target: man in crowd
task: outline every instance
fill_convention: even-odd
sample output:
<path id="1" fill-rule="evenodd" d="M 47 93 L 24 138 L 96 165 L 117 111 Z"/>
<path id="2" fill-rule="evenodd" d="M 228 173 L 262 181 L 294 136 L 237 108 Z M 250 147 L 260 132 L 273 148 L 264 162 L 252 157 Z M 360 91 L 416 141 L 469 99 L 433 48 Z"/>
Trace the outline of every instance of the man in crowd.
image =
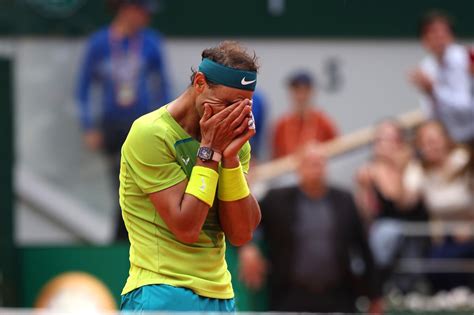
<path id="1" fill-rule="evenodd" d="M 157 3 L 152 0 L 110 0 L 109 4 L 116 14 L 111 24 L 95 33 L 89 38 L 79 74 L 76 95 L 77 102 L 79 109 L 84 141 L 87 148 L 94 151 L 100 149 L 106 154 L 113 184 L 114 191 L 118 191 L 118 178 L 120 163 L 120 149 L 134 120 L 144 114 L 166 103 L 169 99 L 169 89 L 162 49 L 162 40 L 159 34 L 146 28 Z M 100 115 L 96 120 L 93 116 L 91 90 L 92 84 L 97 84 L 101 87 L 102 97 Z M 125 240 L 127 235 L 118 210 L 116 214 L 118 222 L 115 238 L 119 240 Z M 117 195 L 114 199 L 118 200 Z"/>
<path id="2" fill-rule="evenodd" d="M 448 16 L 438 11 L 431 11 L 422 17 L 419 27 L 419 32 L 422 44 L 429 54 L 422 62 L 420 66 L 412 72 L 410 77 L 411 81 L 424 95 L 424 102 L 431 115 L 442 122 L 451 137 L 458 142 L 470 142 L 474 146 L 474 100 L 472 94 L 472 84 L 471 61 L 467 47 L 457 44 L 455 40 L 452 21 Z"/>
<path id="3" fill-rule="evenodd" d="M 255 125 L 251 113 L 251 101 L 256 84 L 258 66 L 255 59 L 235 42 L 222 42 L 216 47 L 205 49 L 197 72 L 193 73 L 190 86 L 178 98 L 167 105 L 136 120 L 123 146 L 120 177 L 120 202 L 131 245 L 130 254 L 130 273 L 123 292 L 121 309 L 127 311 L 168 311 L 231 312 L 235 310 L 234 295 L 230 276 L 225 259 L 226 237 L 232 245 L 239 246 L 249 241 L 260 220 L 260 207 L 249 190 L 245 175 L 249 170 L 250 154 L 249 140 L 255 133 Z"/>
<path id="4" fill-rule="evenodd" d="M 255 244 L 248 244 L 240 250 L 241 277 L 249 287 L 257 289 L 262 285 L 269 264 L 269 271 L 270 310 L 281 312 L 338 312 L 351 313 L 355 311 L 355 301 L 357 296 L 363 294 L 357 290 L 361 283 L 367 287 L 366 293 L 372 300 L 372 311 L 380 310 L 380 303 L 378 299 L 380 292 L 373 261 L 362 223 L 351 194 L 332 187 L 326 183 L 326 159 L 320 147 L 313 143 L 304 148 L 299 157 L 298 175 L 300 180 L 298 187 L 272 189 L 260 203 L 263 219 L 259 230 L 268 249 L 268 264 L 266 264 Z"/>
<path id="5" fill-rule="evenodd" d="M 311 75 L 303 71 L 296 73 L 289 78 L 288 84 L 292 105 L 291 112 L 286 114 L 278 120 L 275 125 L 273 139 L 273 157 L 277 158 L 294 153 L 303 145 L 309 141 L 313 141 L 324 142 L 335 138 L 338 133 L 334 123 L 325 113 L 313 106 L 313 99 L 316 94 L 316 90 L 314 81 Z"/>

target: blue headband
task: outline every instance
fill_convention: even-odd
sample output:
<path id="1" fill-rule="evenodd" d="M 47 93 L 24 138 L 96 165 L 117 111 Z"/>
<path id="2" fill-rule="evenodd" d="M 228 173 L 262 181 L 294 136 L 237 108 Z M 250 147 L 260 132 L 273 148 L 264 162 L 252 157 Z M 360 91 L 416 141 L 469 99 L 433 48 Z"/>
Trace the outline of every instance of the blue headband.
<path id="1" fill-rule="evenodd" d="M 220 64 L 213 61 L 207 58 L 204 58 L 199 66 L 199 71 L 205 75 L 206 79 L 213 83 L 244 90 L 254 91 L 256 86 L 257 78 L 257 73 L 254 71 L 248 71 L 231 68 Z"/>

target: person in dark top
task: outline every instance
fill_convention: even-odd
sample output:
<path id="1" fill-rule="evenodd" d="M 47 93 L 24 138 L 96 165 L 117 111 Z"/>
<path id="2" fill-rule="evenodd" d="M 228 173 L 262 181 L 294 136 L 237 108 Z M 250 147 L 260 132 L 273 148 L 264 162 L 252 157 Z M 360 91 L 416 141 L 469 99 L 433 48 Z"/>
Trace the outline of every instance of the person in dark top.
<path id="1" fill-rule="evenodd" d="M 373 148 L 372 159 L 358 170 L 357 175 L 357 187 L 356 198 L 358 205 L 362 212 L 364 217 L 369 223 L 377 219 L 384 218 L 389 218 L 414 221 L 427 219 L 426 214 L 421 208 L 405 209 L 397 203 L 403 191 L 402 185 L 395 185 L 403 175 L 403 171 L 410 161 L 412 157 L 412 152 L 404 136 L 403 131 L 397 123 L 391 120 L 384 120 L 377 125 L 376 130 L 376 136 Z"/>
<path id="2" fill-rule="evenodd" d="M 420 239 L 405 239 L 402 235 L 402 222 L 424 222 L 428 221 L 428 215 L 421 201 L 406 208 L 401 201 L 404 191 L 402 183 L 406 167 L 412 159 L 412 152 L 404 137 L 402 128 L 395 122 L 390 120 L 384 120 L 376 128 L 376 136 L 373 148 L 373 157 L 368 163 L 360 168 L 357 173 L 357 183 L 356 198 L 358 206 L 364 217 L 369 230 L 369 239 L 376 263 L 384 282 L 390 278 L 397 258 L 401 256 L 414 258 L 422 255 L 426 240 Z M 413 276 L 408 280 L 402 280 L 398 287 L 407 291 L 414 282 Z"/>
<path id="3" fill-rule="evenodd" d="M 326 184 L 326 159 L 316 144 L 310 144 L 301 152 L 298 172 L 300 179 L 299 186 L 271 190 L 260 203 L 263 218 L 259 228 L 264 241 L 268 247 L 268 256 L 269 264 L 265 264 L 257 245 L 247 245 L 240 250 L 241 277 L 249 287 L 256 288 L 262 285 L 264 275 L 267 271 L 270 294 L 270 310 L 282 312 L 355 312 L 355 299 L 360 295 L 368 295 L 372 302 L 372 311 L 380 310 L 381 306 L 379 301 L 380 291 L 372 257 L 361 220 L 351 194 Z M 354 271 L 351 266 L 357 266 Z"/>

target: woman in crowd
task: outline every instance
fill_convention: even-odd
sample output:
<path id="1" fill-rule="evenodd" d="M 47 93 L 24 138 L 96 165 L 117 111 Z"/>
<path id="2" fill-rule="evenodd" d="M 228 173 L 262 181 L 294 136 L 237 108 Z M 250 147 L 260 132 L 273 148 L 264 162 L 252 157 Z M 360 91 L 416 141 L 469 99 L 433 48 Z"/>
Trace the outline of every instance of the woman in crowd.
<path id="1" fill-rule="evenodd" d="M 403 240 L 401 228 L 401 221 L 425 221 L 427 217 L 421 202 L 415 202 L 408 207 L 403 206 L 400 202 L 404 191 L 402 183 L 406 168 L 412 158 L 411 150 L 404 136 L 402 128 L 395 122 L 390 120 L 384 120 L 377 127 L 372 159 L 357 172 L 357 188 L 356 199 L 369 227 L 369 237 L 375 260 L 381 271 L 382 280 L 385 281 L 390 276 L 390 272 L 395 262 L 395 258 L 400 255 L 407 257 L 416 257 L 421 255 L 423 251 L 423 243 L 416 239 Z M 397 285 L 404 290 L 409 290 L 412 285 L 414 277 L 398 278 Z"/>
<path id="2" fill-rule="evenodd" d="M 474 202 L 472 180 L 468 167 L 470 156 L 466 149 L 455 144 L 449 137 L 444 127 L 436 121 L 429 121 L 420 126 L 416 132 L 415 146 L 420 159 L 418 163 L 412 163 L 407 168 L 405 177 L 403 181 L 404 191 L 401 201 L 405 208 L 417 203 L 421 200 L 425 203 L 430 216 L 433 245 L 430 254 L 431 259 L 444 259 L 449 258 L 453 259 L 474 258 L 474 240 L 471 234 L 470 226 L 474 220 Z M 462 285 L 469 285 L 470 278 L 463 274 L 451 274 L 434 274 L 431 278 L 434 290 L 450 289 Z M 454 229 L 448 229 L 451 222 L 466 222 L 465 226 L 458 226 Z"/>

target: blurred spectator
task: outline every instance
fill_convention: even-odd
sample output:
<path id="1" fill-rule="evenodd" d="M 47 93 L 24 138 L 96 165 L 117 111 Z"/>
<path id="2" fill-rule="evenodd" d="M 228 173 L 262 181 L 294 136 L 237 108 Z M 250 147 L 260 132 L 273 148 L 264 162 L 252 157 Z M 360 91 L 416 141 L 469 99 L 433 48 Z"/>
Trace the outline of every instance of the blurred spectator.
<path id="1" fill-rule="evenodd" d="M 269 268 L 270 310 L 286 312 L 355 312 L 355 300 L 358 295 L 356 283 L 361 280 L 368 288 L 368 294 L 373 300 L 373 310 L 380 309 L 378 284 L 375 275 L 373 263 L 363 226 L 352 198 L 347 192 L 328 186 L 326 182 L 326 159 L 315 143 L 304 147 L 298 169 L 300 180 L 299 187 L 282 188 L 271 190 L 261 202 L 262 220 L 260 227 L 265 243 L 268 247 Z M 240 250 L 241 277 L 249 287 L 256 288 L 261 287 L 268 266 L 263 259 L 256 245 L 248 245 Z M 350 268 L 355 265 L 357 272 Z"/>
<path id="2" fill-rule="evenodd" d="M 404 187 L 405 191 L 403 199 L 404 206 L 410 206 L 423 199 L 429 212 L 433 230 L 433 243 L 430 258 L 474 258 L 474 239 L 470 233 L 474 218 L 474 192 L 470 184 L 470 175 L 465 167 L 470 158 L 468 151 L 454 144 L 441 123 L 430 121 L 419 127 L 416 133 L 416 145 L 420 158 L 420 162 L 409 165 L 404 180 Z M 451 273 L 432 276 L 434 290 L 452 289 L 457 286 L 469 284 L 470 278 L 464 274 L 455 274 Z M 466 227 L 458 227 L 448 236 L 444 236 L 445 224 L 453 221 L 467 223 Z"/>
<path id="3" fill-rule="evenodd" d="M 376 127 L 376 136 L 373 148 L 372 159 L 358 170 L 357 179 L 356 201 L 369 226 L 369 237 L 376 264 L 384 281 L 391 277 L 391 271 L 395 264 L 398 257 L 420 257 L 423 253 L 424 241 L 417 239 L 404 239 L 402 235 L 402 222 L 424 221 L 428 220 L 426 212 L 420 201 L 407 208 L 401 204 L 403 192 L 402 180 L 407 166 L 412 158 L 411 150 L 405 139 L 402 128 L 395 121 L 385 120 Z M 416 277 L 399 278 L 396 285 L 404 291 L 410 290 L 415 283 Z"/>
<path id="4" fill-rule="evenodd" d="M 267 118 L 266 117 L 267 103 L 266 99 L 263 94 L 260 90 L 256 90 L 253 95 L 253 99 L 252 110 L 256 127 L 256 135 L 250 139 L 250 142 L 252 150 L 252 157 L 254 158 L 261 159 L 263 150 L 262 143 L 265 131 Z"/>
<path id="5" fill-rule="evenodd" d="M 360 168 L 357 174 L 357 190 L 356 199 L 366 219 L 370 221 L 376 218 L 384 217 L 393 218 L 402 218 L 413 215 L 411 213 L 399 208 L 396 201 L 399 200 L 402 190 L 401 186 L 394 185 L 403 175 L 403 170 L 410 160 L 411 156 L 411 152 L 409 147 L 404 138 L 403 131 L 399 125 L 395 122 L 390 120 L 385 120 L 376 127 L 372 158 L 368 163 Z"/>
<path id="6" fill-rule="evenodd" d="M 311 75 L 305 72 L 297 72 L 288 79 L 288 84 L 292 105 L 291 112 L 286 114 L 278 120 L 274 128 L 273 149 L 273 157 L 278 158 L 295 152 L 304 144 L 311 140 L 321 142 L 327 141 L 335 138 L 338 133 L 334 123 L 325 113 L 313 106 L 313 98 L 316 94 L 316 85 Z"/>
<path id="7" fill-rule="evenodd" d="M 147 28 L 156 3 L 151 0 L 116 0 L 109 3 L 117 13 L 111 24 L 96 32 L 89 38 L 81 68 L 79 73 L 76 97 L 80 112 L 81 123 L 84 133 L 84 143 L 91 150 L 102 150 L 107 156 L 115 191 L 118 193 L 119 182 L 118 177 L 120 166 L 120 150 L 131 125 L 136 118 L 166 103 L 169 99 L 169 89 L 162 49 L 162 40 L 159 34 Z M 100 115 L 99 119 L 94 119 L 92 113 L 91 86 L 95 83 L 100 86 L 102 93 Z M 120 213 L 117 209 L 117 226 L 116 239 L 126 239 L 127 235 Z"/>
<path id="8" fill-rule="evenodd" d="M 452 22 L 449 16 L 438 11 L 430 11 L 420 21 L 419 32 L 423 46 L 430 53 L 422 62 L 420 67 L 412 72 L 411 81 L 425 96 L 424 103 L 434 118 L 439 120 L 445 127 L 451 138 L 458 142 L 469 143 L 472 152 L 474 152 L 474 98 L 472 94 L 472 77 L 473 62 L 469 53 L 469 49 L 455 42 Z M 474 162 L 471 161 L 472 170 L 474 170 Z"/>

